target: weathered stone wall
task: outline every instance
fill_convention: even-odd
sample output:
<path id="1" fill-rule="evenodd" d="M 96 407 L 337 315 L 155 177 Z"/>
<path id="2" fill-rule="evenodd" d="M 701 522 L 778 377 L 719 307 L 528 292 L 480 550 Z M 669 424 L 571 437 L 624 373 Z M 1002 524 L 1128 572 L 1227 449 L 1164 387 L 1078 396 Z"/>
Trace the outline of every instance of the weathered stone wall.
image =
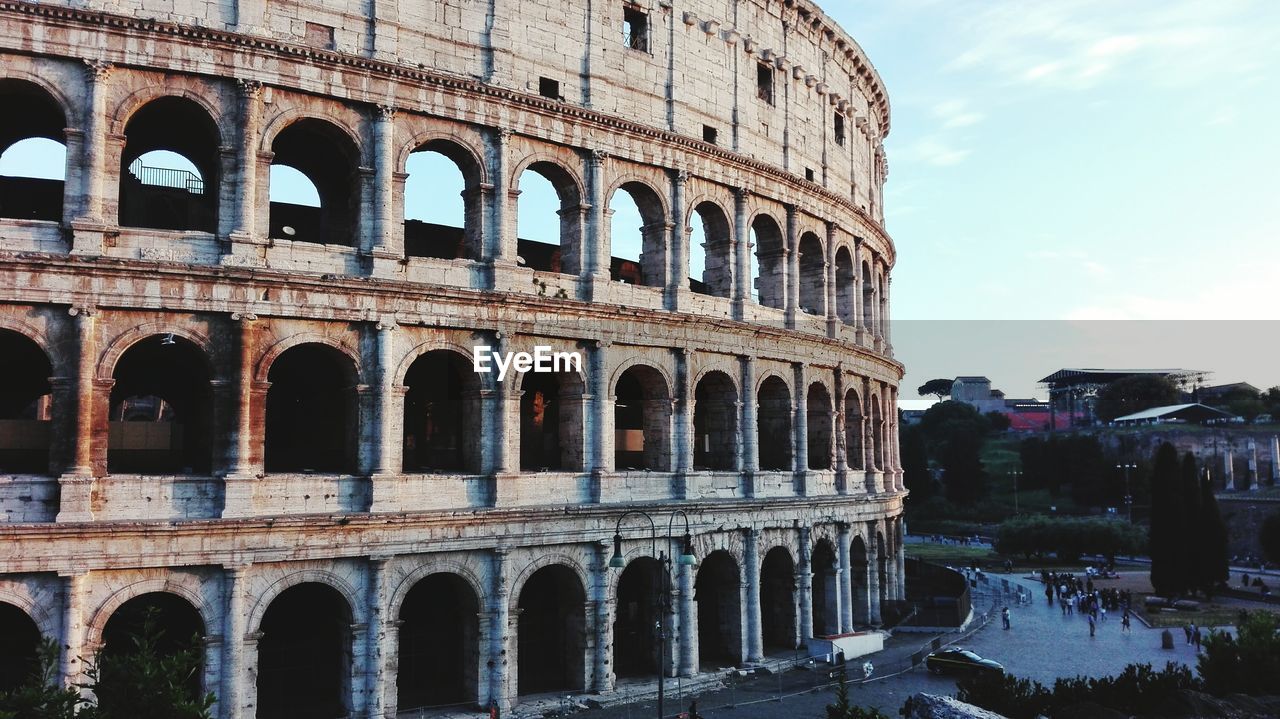
<path id="1" fill-rule="evenodd" d="M 49 101 L 62 118 L 36 134 L 64 139 L 68 156 L 61 218 L 0 220 L 0 333 L 38 348 L 50 365 L 47 471 L 0 474 L 0 600 L 18 607 L 64 648 L 63 678 L 74 682 L 101 643 L 106 622 L 129 599 L 158 591 L 184 598 L 204 622 L 205 687 L 219 696 L 219 717 L 255 716 L 263 615 L 282 591 L 308 583 L 333 588 L 346 602 L 350 665 L 342 700 L 351 717 L 395 716 L 401 603 L 418 582 L 443 573 L 458 578 L 480 607 L 467 704 L 508 708 L 519 701 L 520 600 L 526 583 L 540 568 L 562 568 L 582 589 L 576 690 L 611 690 L 618 573 L 607 568 L 615 521 L 636 507 L 662 521 L 685 513 L 698 557 L 722 551 L 738 570 L 732 612 L 718 615 L 720 633 L 740 645 L 736 663 L 763 657 L 761 618 L 791 605 L 797 641 L 813 634 L 810 553 L 819 537 L 837 547 L 836 589 L 822 585 L 827 628 L 879 623 L 881 603 L 902 599 L 902 484 L 894 406 L 902 367 L 893 360 L 888 327 L 888 275 L 897 255 L 880 215 L 888 105 L 878 78 L 856 44 L 809 2 L 703 0 L 685 5 L 633 4 L 649 21 L 644 49 L 622 44 L 622 5 L 546 2 L 318 3 L 276 2 L 144 2 L 0 4 L 0 93 Z M 405 471 L 411 365 L 432 350 L 468 361 L 478 343 L 506 351 L 542 345 L 583 354 L 585 366 L 558 381 L 559 469 L 521 468 L 525 378 L 476 378 L 462 393 L 469 425 L 466 471 Z M 114 391 L 127 381 L 119 368 L 161 337 L 195 357 L 162 369 L 198 378 L 209 439 L 207 472 L 113 471 Z M 284 378 L 271 373 L 299 348 L 341 373 L 342 440 L 316 440 L 315 451 L 342 454 L 341 470 L 272 469 L 268 444 Z M 214 220 L 209 228 L 165 231 L 121 222 L 127 162 L 141 142 L 202 154 Z M 403 218 L 407 155 L 427 146 L 448 155 L 466 180 L 464 250 L 455 260 L 406 254 Z M 292 241 L 272 227 L 270 168 L 288 154 L 293 164 L 323 166 L 324 212 L 346 212 L 329 242 Z M 519 183 L 526 169 L 550 179 L 560 195 L 560 272 L 529 269 L 517 254 Z M 625 184 L 644 214 L 643 284 L 611 282 L 608 199 Z M 617 381 L 629 368 L 646 367 L 645 472 L 615 467 Z M 694 569 L 673 568 L 669 675 L 700 672 Z M 716 470 L 694 468 L 698 388 L 711 377 L 718 395 L 706 421 L 725 445 Z M 796 563 L 779 606 L 761 606 L 761 557 L 780 546 Z M 711 294 L 689 290 L 690 218 L 695 209 L 707 222 Z M 750 227 L 772 225 L 772 273 L 758 282 L 773 306 L 752 301 Z M 129 125 L 154 102 L 176 98 L 189 108 L 161 142 Z M 621 549 L 628 559 L 653 555 L 647 531 L 626 523 Z M 773 102 L 756 97 L 760 64 L 772 67 Z M 560 81 L 560 100 L 538 96 L 542 77 Z M 761 472 L 760 457 L 781 445 L 782 466 Z M 845 144 L 835 142 L 834 113 L 845 116 Z M 718 130 L 715 145 L 704 141 L 703 124 Z"/>

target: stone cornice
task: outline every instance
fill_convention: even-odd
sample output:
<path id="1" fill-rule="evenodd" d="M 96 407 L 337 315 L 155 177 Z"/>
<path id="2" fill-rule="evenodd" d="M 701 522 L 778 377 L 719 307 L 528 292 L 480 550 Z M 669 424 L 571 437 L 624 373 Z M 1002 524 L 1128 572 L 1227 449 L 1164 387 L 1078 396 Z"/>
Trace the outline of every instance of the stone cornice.
<path id="1" fill-rule="evenodd" d="M 90 31 L 107 30 L 163 35 L 206 46 L 222 45 L 237 52 L 256 51 L 296 58 L 310 64 L 386 76 L 405 82 L 444 88 L 538 111 L 544 114 L 571 118 L 585 125 L 592 125 L 614 134 L 624 133 L 651 142 L 656 141 L 763 176 L 771 182 L 814 197 L 816 206 L 835 205 L 862 221 L 862 228 L 876 234 L 885 248 L 891 265 L 896 261 L 896 250 L 890 237 L 879 223 L 850 199 L 767 163 L 688 136 L 632 122 L 620 117 L 518 91 L 486 84 L 477 80 L 355 55 L 313 48 L 268 38 L 144 18 L 136 18 L 99 11 L 6 0 L 0 0 L 0 12 L 41 17 Z M 881 89 L 876 97 L 884 98 L 884 121 L 887 132 L 888 113 L 887 98 Z M 813 5 L 802 2 L 824 18 Z"/>

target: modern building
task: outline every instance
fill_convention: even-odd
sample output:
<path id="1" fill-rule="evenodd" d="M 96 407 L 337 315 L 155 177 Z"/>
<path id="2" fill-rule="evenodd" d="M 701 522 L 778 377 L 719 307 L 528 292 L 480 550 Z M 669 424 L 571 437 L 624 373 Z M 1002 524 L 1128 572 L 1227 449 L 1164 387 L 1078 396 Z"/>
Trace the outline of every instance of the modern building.
<path id="1" fill-rule="evenodd" d="M 883 83 L 857 43 L 809 0 L 653 3 L 536 0 L 347 5 L 302 0 L 13 2 L 0 7 L 0 154 L 25 141 L 56 147 L 59 159 L 37 173 L 0 177 L 0 518 L 0 629 L 18 666 L 41 634 L 58 640 L 63 681 L 73 685 L 102 647 L 126 646 L 142 611 L 153 608 L 170 637 L 197 636 L 218 717 L 387 717 L 432 706 L 511 708 L 539 692 L 612 692 L 618 677 L 692 676 L 794 650 L 807 638 L 878 625 L 903 599 L 903 489 L 894 409 L 903 366 L 894 359 L 888 321 L 895 248 L 882 223 L 889 106 Z M 531 352 L 540 345 L 581 363 L 505 377 L 473 371 L 480 352 Z M 644 217 L 640 257 L 613 257 L 608 206 L 626 194 Z M 559 237 L 526 243 L 521 190 L 550 183 L 560 206 L 541 208 Z M 449 226 L 404 219 L 406 202 L 443 197 L 445 179 L 458 182 L 464 208 Z M 457 172 L 421 183 L 406 168 L 418 152 L 443 156 Z M 315 192 L 310 204 L 278 194 L 288 174 Z M 664 563 L 688 532 L 698 566 Z M 143 157 L 161 151 L 183 156 L 193 169 L 164 168 Z M 622 569 L 610 569 L 617 526 Z"/>
<path id="2" fill-rule="evenodd" d="M 1194 403 L 1181 404 L 1155 407 L 1115 418 L 1112 422 L 1117 425 L 1134 425 L 1176 423 L 1194 423 L 1199 424 L 1211 421 L 1221 421 L 1233 419 L 1234 415 L 1202 404 Z"/>
<path id="3" fill-rule="evenodd" d="M 1129 377 L 1148 375 L 1168 378 L 1183 390 L 1190 391 L 1192 387 L 1202 383 L 1208 373 L 1197 370 L 1175 369 L 1127 369 L 1063 368 L 1039 380 L 1048 389 L 1050 409 L 1053 416 L 1050 425 L 1057 429 L 1068 429 L 1075 426 L 1089 426 L 1096 422 L 1095 404 L 1099 390 L 1112 382 Z M 1068 419 L 1064 424 L 1060 417 L 1064 413 Z"/>

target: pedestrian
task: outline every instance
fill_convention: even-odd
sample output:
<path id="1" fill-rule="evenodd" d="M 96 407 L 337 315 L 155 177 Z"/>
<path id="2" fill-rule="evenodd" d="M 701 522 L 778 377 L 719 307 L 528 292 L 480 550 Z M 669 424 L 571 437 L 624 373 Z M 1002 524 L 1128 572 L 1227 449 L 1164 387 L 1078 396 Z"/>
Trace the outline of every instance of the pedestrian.
<path id="1" fill-rule="evenodd" d="M 1002 611 L 1002 622 L 1004 630 L 1009 630 L 1011 627 L 1009 606 L 1005 606 Z"/>
<path id="2" fill-rule="evenodd" d="M 1048 606 L 1052 607 L 1053 603 L 1053 595 L 1054 597 L 1053 587 L 1047 585 L 1045 588 L 1045 595 L 1047 600 Z"/>
<path id="3" fill-rule="evenodd" d="M 1106 620 L 1106 608 L 1104 604 L 1098 608 L 1099 618 L 1100 621 L 1105 622 Z"/>
<path id="4" fill-rule="evenodd" d="M 1191 645 L 1192 639 L 1192 626 L 1189 624 L 1183 626 L 1186 644 L 1187 646 Z"/>
<path id="5" fill-rule="evenodd" d="M 1064 597 L 1060 597 L 1059 603 L 1062 616 L 1067 616 L 1067 612 L 1069 604 L 1069 601 Z"/>
<path id="6" fill-rule="evenodd" d="M 1131 623 L 1129 611 L 1126 608 L 1122 616 L 1122 632 L 1126 632 L 1126 633 L 1131 631 Z"/>
<path id="7" fill-rule="evenodd" d="M 1201 649 L 1201 641 L 1202 637 L 1200 628 L 1196 627 L 1193 633 L 1193 643 L 1195 647 L 1196 653 L 1199 654 Z"/>
<path id="8" fill-rule="evenodd" d="M 1242 573 L 1241 578 L 1241 586 L 1247 588 L 1249 585 L 1249 577 L 1248 573 Z"/>
<path id="9" fill-rule="evenodd" d="M 1096 625 L 1095 620 L 1092 615 L 1088 615 L 1089 632 L 1091 639 L 1095 636 Z"/>

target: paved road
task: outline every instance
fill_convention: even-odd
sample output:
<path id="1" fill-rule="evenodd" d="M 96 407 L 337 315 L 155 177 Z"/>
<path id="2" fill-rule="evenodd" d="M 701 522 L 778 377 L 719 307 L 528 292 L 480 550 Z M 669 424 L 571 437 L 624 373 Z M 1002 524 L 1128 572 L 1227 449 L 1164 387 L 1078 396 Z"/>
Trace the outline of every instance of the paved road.
<path id="1" fill-rule="evenodd" d="M 998 618 L 960 644 L 1003 663 L 1011 673 L 1049 684 L 1059 676 L 1103 676 L 1116 673 L 1133 662 L 1149 662 L 1161 668 L 1167 660 L 1195 665 L 1195 652 L 1184 644 L 1178 631 L 1174 651 L 1160 649 L 1160 629 L 1147 629 L 1135 620 L 1130 634 L 1122 633 L 1118 616 L 1100 623 L 1095 637 L 1089 638 L 1087 621 L 1078 615 L 1063 617 L 1057 605 L 1047 607 L 1038 581 L 1018 578 L 1017 582 L 1030 590 L 1034 601 L 1025 607 L 1010 604 L 1012 630 L 1002 630 Z M 824 716 L 824 708 L 835 696 L 830 688 L 776 701 L 781 680 L 783 694 L 797 692 L 826 678 L 826 668 L 817 672 L 796 671 L 783 675 L 751 679 L 732 689 L 708 693 L 698 698 L 700 714 L 714 719 L 774 719 L 781 716 L 797 719 Z M 955 679 L 931 676 L 922 667 L 850 687 L 852 701 L 876 708 L 893 718 L 907 697 L 915 693 L 955 694 Z M 871 657 L 878 675 L 909 665 L 909 655 L 929 639 L 928 635 L 898 634 L 883 653 Z M 650 702 L 574 713 L 582 719 L 640 719 L 654 716 L 656 707 Z M 688 706 L 687 696 L 676 706 L 668 701 L 668 716 Z M 991 597 L 983 595 L 980 599 L 986 607 Z"/>

